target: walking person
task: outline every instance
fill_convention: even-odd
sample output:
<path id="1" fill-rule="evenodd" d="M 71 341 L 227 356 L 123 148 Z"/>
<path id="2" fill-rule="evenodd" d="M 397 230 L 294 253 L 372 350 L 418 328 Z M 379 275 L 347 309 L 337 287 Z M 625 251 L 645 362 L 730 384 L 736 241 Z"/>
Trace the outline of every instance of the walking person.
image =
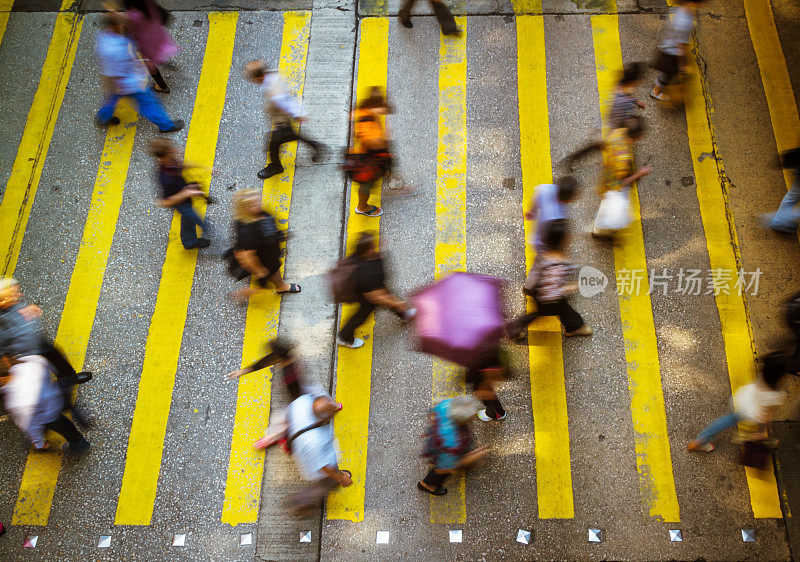
<path id="1" fill-rule="evenodd" d="M 628 119 L 637 115 L 637 109 L 645 109 L 645 104 L 636 97 L 635 92 L 636 88 L 640 85 L 644 77 L 644 65 L 638 62 L 634 62 L 625 65 L 615 90 L 608 121 L 609 125 L 612 130 L 622 127 Z"/>
<path id="2" fill-rule="evenodd" d="M 69 453 L 81 453 L 90 450 L 90 445 L 71 420 L 64 416 L 64 400 L 61 390 L 51 377 L 49 364 L 42 356 L 30 355 L 16 359 L 9 369 L 8 376 L 4 379 L 2 389 L 4 406 L 20 429 L 29 437 L 35 449 L 40 451 L 49 449 L 50 445 L 43 435 L 48 428 L 63 436 L 68 441 L 61 449 Z"/>
<path id="3" fill-rule="evenodd" d="M 759 437 L 764 441 L 768 440 L 767 425 L 776 418 L 779 409 L 785 400 L 787 394 L 779 389 L 779 384 L 786 372 L 786 360 L 784 355 L 780 353 L 773 353 L 763 358 L 760 374 L 754 382 L 740 387 L 735 393 L 732 400 L 732 412 L 719 417 L 708 425 L 687 447 L 689 451 L 711 452 L 715 448 L 711 441 L 714 436 L 723 431 L 740 423 L 750 424 L 756 426 L 760 432 Z"/>
<path id="4" fill-rule="evenodd" d="M 659 101 L 669 104 L 677 101 L 665 92 L 668 86 L 674 85 L 678 77 L 685 67 L 694 28 L 696 24 L 696 8 L 702 4 L 703 0 L 677 0 L 677 5 L 671 8 L 668 20 L 662 34 L 653 68 L 659 72 L 650 96 Z"/>
<path id="5" fill-rule="evenodd" d="M 248 80 L 257 85 L 264 95 L 266 103 L 266 112 L 271 122 L 271 130 L 268 146 L 269 163 L 257 173 L 259 179 L 265 180 L 284 171 L 283 167 L 280 161 L 280 147 L 286 142 L 300 141 L 310 146 L 314 151 L 312 162 L 317 163 L 322 161 L 324 145 L 307 137 L 300 133 L 297 125 L 306 121 L 306 117 L 300 104 L 290 91 L 287 85 L 279 75 L 277 70 L 269 69 L 262 60 L 252 60 L 245 65 L 245 74 Z"/>
<path id="6" fill-rule="evenodd" d="M 629 189 L 631 185 L 651 172 L 650 167 L 646 166 L 636 169 L 634 161 L 634 146 L 643 136 L 646 129 L 644 120 L 639 116 L 628 117 L 621 127 L 612 130 L 603 141 L 593 143 L 566 158 L 568 169 L 573 169 L 575 162 L 584 156 L 598 150 L 603 150 L 603 167 L 598 191 L 602 199 L 595 218 L 592 236 L 598 238 L 611 237 L 625 229 L 631 222 Z"/>
<path id="7" fill-rule="evenodd" d="M 253 189 L 238 190 L 234 195 L 234 211 L 235 219 L 234 226 L 235 240 L 234 247 L 227 251 L 225 256 L 228 261 L 229 271 L 238 281 L 252 276 L 261 288 L 265 289 L 268 282 L 272 284 L 278 294 L 293 294 L 301 292 L 301 285 L 294 283 L 287 283 L 283 278 L 280 271 L 282 251 L 280 245 L 286 238 L 285 232 L 278 230 L 274 217 L 261 207 L 261 197 L 259 192 Z M 245 300 L 258 290 L 249 287 L 233 293 L 238 300 Z"/>
<path id="8" fill-rule="evenodd" d="M 556 184 L 542 184 L 536 187 L 530 210 L 525 215 L 525 219 L 535 221 L 533 240 L 533 245 L 537 255 L 546 249 L 543 240 L 543 235 L 551 221 L 559 219 L 567 219 L 568 205 L 577 197 L 579 185 L 573 176 L 565 176 L 558 179 Z"/>
<path id="9" fill-rule="evenodd" d="M 424 437 L 424 446 L 423 457 L 430 463 L 431 467 L 425 477 L 417 483 L 418 490 L 440 497 L 447 494 L 447 488 L 443 485 L 449 475 L 459 470 L 468 469 L 489 452 L 487 447 L 474 448 L 472 435 L 468 425 L 476 418 L 481 405 L 473 396 L 458 396 L 440 402 L 431 408 L 428 418 L 428 427 Z"/>
<path id="10" fill-rule="evenodd" d="M 508 331 L 510 339 L 519 339 L 524 337 L 526 327 L 539 316 L 558 316 L 564 329 L 566 336 L 590 336 L 593 332 L 581 316 L 571 305 L 568 299 L 577 289 L 577 284 L 574 280 L 575 267 L 566 257 L 566 250 L 568 239 L 566 219 L 557 219 L 549 222 L 543 236 L 544 250 L 537 258 L 525 284 L 524 293 L 533 298 L 536 305 L 536 311 L 524 314 L 509 324 Z"/>
<path id="11" fill-rule="evenodd" d="M 794 177 L 790 188 L 782 199 L 777 212 L 764 215 L 763 218 L 766 224 L 774 231 L 787 234 L 796 234 L 800 220 L 800 212 L 797 208 L 798 203 L 800 203 L 800 148 L 796 148 L 785 152 L 781 156 L 781 164 L 782 168 L 792 171 Z"/>
<path id="12" fill-rule="evenodd" d="M 454 16 L 446 4 L 441 0 L 428 0 L 433 10 L 441 29 L 442 35 L 460 36 L 462 31 L 457 25 Z M 411 21 L 411 11 L 418 0 L 405 0 L 398 13 L 398 17 L 401 24 L 407 28 L 413 28 L 413 24 Z"/>
<path id="13" fill-rule="evenodd" d="M 137 45 L 144 59 L 145 64 L 156 86 L 155 92 L 166 94 L 170 91 L 158 67 L 175 57 L 179 50 L 177 45 L 165 28 L 171 17 L 168 11 L 152 0 L 123 0 L 127 23 L 126 28 L 127 32 Z"/>
<path id="14" fill-rule="evenodd" d="M 156 138 L 151 143 L 150 154 L 158 160 L 158 178 L 162 193 L 162 197 L 158 202 L 159 207 L 172 208 L 181 215 L 180 232 L 181 243 L 185 249 L 204 248 L 210 246 L 210 241 L 206 238 L 197 236 L 197 227 L 204 231 L 210 230 L 208 223 L 198 216 L 191 202 L 194 197 L 206 198 L 210 202 L 214 202 L 200 188 L 198 184 L 189 184 L 184 177 L 184 171 L 190 168 L 203 167 L 182 160 L 173 144 L 165 138 Z"/>
<path id="15" fill-rule="evenodd" d="M 365 344 L 364 340 L 355 337 L 355 330 L 364 323 L 377 306 L 383 306 L 390 309 L 404 322 L 410 321 L 416 315 L 416 310 L 388 290 L 386 286 L 385 268 L 383 258 L 377 247 L 377 240 L 374 234 L 370 232 L 363 232 L 359 236 L 355 249 L 355 267 L 353 272 L 355 289 L 357 297 L 358 308 L 341 329 L 337 336 L 337 344 L 344 347 L 359 348 Z"/>
<path id="16" fill-rule="evenodd" d="M 103 30 L 97 35 L 96 50 L 102 73 L 108 80 L 111 92 L 95 117 L 100 126 L 120 124 L 119 118 L 113 116 L 119 97 L 132 97 L 142 115 L 156 125 L 162 133 L 177 132 L 185 126 L 183 120 L 172 120 L 165 111 L 148 85 L 148 70 L 139 57 L 133 40 L 124 35 L 124 23 L 123 16 L 115 11 L 103 14 Z"/>
<path id="17" fill-rule="evenodd" d="M 393 160 L 385 127 L 381 126 L 381 119 L 393 111 L 391 107 L 378 87 L 372 87 L 370 96 L 361 101 L 352 115 L 354 130 L 354 144 L 346 158 L 353 161 L 352 165 L 346 161 L 345 168 L 349 173 L 350 179 L 359 183 L 358 200 L 355 210 L 357 214 L 373 217 L 380 217 L 383 213 L 382 209 L 368 202 L 375 184 L 381 177 L 385 180 L 390 177 L 393 165 Z"/>
<path id="18" fill-rule="evenodd" d="M 484 408 L 477 413 L 477 418 L 484 422 L 495 421 L 501 421 L 505 419 L 507 414 L 494 389 L 495 383 L 508 379 L 508 363 L 498 342 L 497 347 L 483 359 L 468 369 L 466 375 L 466 382 L 473 387 L 473 396 L 483 402 Z"/>

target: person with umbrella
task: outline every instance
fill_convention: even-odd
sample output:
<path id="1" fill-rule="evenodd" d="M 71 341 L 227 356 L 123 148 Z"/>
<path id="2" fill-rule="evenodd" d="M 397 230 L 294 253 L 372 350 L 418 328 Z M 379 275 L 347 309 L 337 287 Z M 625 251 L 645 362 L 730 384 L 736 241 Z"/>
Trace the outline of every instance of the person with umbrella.
<path id="1" fill-rule="evenodd" d="M 477 415 L 481 404 L 472 396 L 458 396 L 438 403 L 430 410 L 428 428 L 424 436 L 425 448 L 422 456 L 432 465 L 426 476 L 416 484 L 419 490 L 436 496 L 444 496 L 448 490 L 443 484 L 449 475 L 460 469 L 468 469 L 489 452 L 489 447 L 473 448 L 473 440 L 469 425 Z"/>

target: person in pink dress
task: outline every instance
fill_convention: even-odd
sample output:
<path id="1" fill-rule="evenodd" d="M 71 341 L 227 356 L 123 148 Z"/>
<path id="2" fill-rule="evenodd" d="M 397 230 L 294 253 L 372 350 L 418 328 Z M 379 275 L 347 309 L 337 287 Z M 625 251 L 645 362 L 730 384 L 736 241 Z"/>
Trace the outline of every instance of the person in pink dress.
<path id="1" fill-rule="evenodd" d="M 178 47 L 165 28 L 170 18 L 170 13 L 152 0 L 124 0 L 124 4 L 127 21 L 126 29 L 129 35 L 135 42 L 145 60 L 146 65 L 156 85 L 154 90 L 161 93 L 169 93 L 170 90 L 160 72 L 158 67 L 173 58 L 178 52 Z"/>

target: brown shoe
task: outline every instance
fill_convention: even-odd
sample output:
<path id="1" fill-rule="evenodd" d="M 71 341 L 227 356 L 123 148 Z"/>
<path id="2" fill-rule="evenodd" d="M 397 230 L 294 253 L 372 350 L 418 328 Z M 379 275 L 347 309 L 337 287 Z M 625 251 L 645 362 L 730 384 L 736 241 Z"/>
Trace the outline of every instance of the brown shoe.
<path id="1" fill-rule="evenodd" d="M 582 336 L 591 336 L 593 333 L 592 329 L 586 324 L 584 324 L 578 329 L 574 331 L 570 332 L 565 332 L 565 336 L 569 337 Z"/>

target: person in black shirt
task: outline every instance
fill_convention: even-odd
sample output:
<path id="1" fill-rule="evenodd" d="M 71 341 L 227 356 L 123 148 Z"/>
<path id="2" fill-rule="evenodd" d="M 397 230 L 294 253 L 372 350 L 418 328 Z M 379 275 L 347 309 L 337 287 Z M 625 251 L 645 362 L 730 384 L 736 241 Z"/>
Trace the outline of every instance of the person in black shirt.
<path id="1" fill-rule="evenodd" d="M 164 197 L 157 204 L 162 207 L 172 208 L 181 215 L 180 239 L 185 249 L 209 247 L 210 243 L 208 239 L 202 237 L 198 238 L 196 230 L 198 226 L 205 231 L 208 227 L 207 223 L 197 215 L 193 208 L 191 201 L 192 197 L 206 197 L 197 184 L 188 184 L 183 176 L 184 169 L 194 167 L 201 167 L 181 161 L 176 150 L 169 140 L 162 138 L 155 138 L 151 144 L 151 155 L 159 160 L 158 176 Z"/>
<path id="2" fill-rule="evenodd" d="M 235 247 L 226 254 L 231 272 L 238 279 L 243 279 L 248 276 L 253 276 L 261 288 L 266 288 L 268 281 L 274 285 L 278 294 L 286 294 L 301 293 L 300 284 L 288 283 L 282 278 L 280 269 L 281 263 L 281 245 L 286 233 L 278 230 L 274 218 L 261 207 L 260 193 L 253 189 L 245 189 L 237 192 L 234 197 L 235 219 Z M 246 288 L 235 293 L 236 298 L 245 299 L 255 293 L 256 289 Z"/>
<path id="3" fill-rule="evenodd" d="M 390 292 L 385 286 L 385 275 L 383 259 L 377 248 L 376 236 L 368 231 L 360 234 L 355 250 L 357 262 L 355 273 L 355 283 L 359 306 L 356 312 L 345 324 L 338 334 L 337 339 L 338 345 L 353 348 L 358 348 L 364 345 L 364 341 L 354 336 L 355 330 L 366 321 L 367 317 L 372 313 L 376 306 L 384 306 L 390 309 L 406 323 L 414 317 L 416 310 Z"/>

